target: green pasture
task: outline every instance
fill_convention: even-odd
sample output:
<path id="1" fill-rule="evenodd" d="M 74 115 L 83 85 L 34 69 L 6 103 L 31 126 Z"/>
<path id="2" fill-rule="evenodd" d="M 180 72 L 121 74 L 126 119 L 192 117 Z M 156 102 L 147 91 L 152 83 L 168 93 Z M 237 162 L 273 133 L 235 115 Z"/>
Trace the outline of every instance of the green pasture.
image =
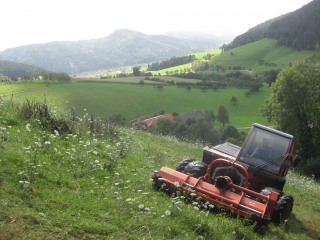
<path id="1" fill-rule="evenodd" d="M 150 85 L 103 83 L 87 83 L 76 82 L 67 84 L 32 84 L 4 85 L 0 86 L 0 94 L 5 95 L 13 95 L 14 99 L 22 100 L 26 98 L 40 100 L 45 96 L 49 102 L 58 106 L 66 108 L 75 107 L 77 114 L 81 115 L 87 112 L 91 113 L 95 116 L 108 117 L 116 113 L 120 113 L 127 119 L 132 119 L 139 116 L 149 116 L 163 108 L 167 114 L 175 111 L 180 114 L 184 114 L 196 110 L 212 110 L 216 113 L 220 105 L 224 105 L 229 112 L 230 124 L 239 127 L 249 127 L 255 122 L 268 125 L 267 118 L 260 116 L 259 107 L 265 97 L 269 95 L 271 91 L 267 86 L 263 87 L 260 91 L 245 98 L 245 93 L 249 89 L 242 89 L 232 88 L 220 89 L 216 91 L 210 90 L 205 91 L 195 88 L 188 92 L 185 88 L 174 86 L 164 85 L 163 90 L 159 90 Z M 230 101 L 233 95 L 239 100 L 235 105 Z"/>
<path id="2" fill-rule="evenodd" d="M 189 69 L 191 64 L 192 63 L 189 63 L 185 64 L 169 68 L 167 68 L 165 69 L 152 72 L 153 75 L 158 75 L 160 73 L 162 75 L 166 75 L 166 72 L 173 72 L 177 70 L 180 71 L 181 69 L 184 73 L 184 69 L 186 68 Z"/>
<path id="3" fill-rule="evenodd" d="M 146 77 L 145 76 L 143 77 L 126 77 L 122 78 L 102 79 L 73 79 L 74 82 L 91 83 L 127 83 L 138 84 L 142 79 L 144 82 L 144 84 L 160 84 L 165 85 L 168 83 L 162 82 L 157 82 L 149 80 L 145 80 Z M 194 79 L 187 79 L 174 77 L 168 76 L 149 76 L 149 78 L 158 78 L 161 80 L 168 81 L 172 81 L 172 79 L 175 83 L 178 82 L 196 82 L 200 80 Z"/>
<path id="4" fill-rule="evenodd" d="M 204 52 L 194 53 L 194 55 L 195 55 L 197 59 L 202 59 L 205 55 L 210 54 L 215 54 L 220 55 L 221 51 L 221 49 L 217 49 L 217 50 L 206 51 Z"/>
<path id="5" fill-rule="evenodd" d="M 245 69 L 251 68 L 252 71 L 268 71 L 272 69 L 280 69 L 284 68 L 282 64 L 287 65 L 290 63 L 294 64 L 293 63 L 300 60 L 305 60 L 315 53 L 312 51 L 298 51 L 288 47 L 283 46 L 279 47 L 275 46 L 277 40 L 264 38 L 265 39 L 232 49 L 228 51 L 224 52 L 224 54 L 217 56 L 208 62 L 211 65 L 223 65 L 227 70 L 229 66 L 238 66 L 245 67 Z M 265 63 L 274 63 L 278 66 L 265 66 L 264 64 L 260 65 L 258 62 L 259 58 L 265 60 Z M 233 51 L 233 56 L 229 55 Z"/>

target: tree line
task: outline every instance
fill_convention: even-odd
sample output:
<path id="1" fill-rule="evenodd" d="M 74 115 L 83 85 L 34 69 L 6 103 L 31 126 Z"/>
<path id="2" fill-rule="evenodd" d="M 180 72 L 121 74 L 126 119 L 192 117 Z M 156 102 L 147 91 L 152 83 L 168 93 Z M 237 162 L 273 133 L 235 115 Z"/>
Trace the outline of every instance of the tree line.
<path id="1" fill-rule="evenodd" d="M 51 80 L 70 81 L 71 79 L 71 77 L 67 74 L 63 72 L 61 73 L 51 72 L 49 73 L 45 71 L 41 71 L 39 72 L 37 71 L 30 75 L 27 75 L 25 74 L 22 76 L 20 78 L 14 75 L 13 75 L 9 78 L 10 77 L 6 77 L 1 74 L 0 75 L 0 81 L 3 83 L 10 83 L 11 81 L 15 82 L 20 80 L 23 81 L 43 80 Z"/>
<path id="2" fill-rule="evenodd" d="M 149 64 L 147 70 L 150 71 L 155 71 L 164 69 L 181 65 L 188 63 L 190 63 L 196 59 L 195 55 L 185 55 L 187 56 L 183 56 L 177 57 L 175 56 L 167 60 L 164 60 L 160 62 L 156 62 Z"/>
<path id="3" fill-rule="evenodd" d="M 1 74 L 8 77 L 15 76 L 19 78 L 25 75 L 30 76 L 34 74 L 35 73 L 44 72 L 49 73 L 51 72 L 43 68 L 29 65 L 21 63 L 18 63 L 10 61 L 4 61 L 0 60 L 0 74 Z"/>

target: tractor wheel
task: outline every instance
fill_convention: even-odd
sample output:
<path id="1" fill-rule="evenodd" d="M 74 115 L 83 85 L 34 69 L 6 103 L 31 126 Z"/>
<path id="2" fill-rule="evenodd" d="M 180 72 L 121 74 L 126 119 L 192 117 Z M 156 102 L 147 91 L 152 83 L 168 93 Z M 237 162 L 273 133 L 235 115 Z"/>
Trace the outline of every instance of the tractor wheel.
<path id="1" fill-rule="evenodd" d="M 268 193 L 271 191 L 277 192 L 279 194 L 278 199 L 275 206 L 271 217 L 271 221 L 277 224 L 283 224 L 289 217 L 293 207 L 293 203 L 294 201 L 292 196 L 284 194 L 283 192 L 271 187 L 265 187 L 261 192 L 261 194 L 268 196 Z"/>
<path id="2" fill-rule="evenodd" d="M 205 175 L 207 171 L 208 165 L 206 163 L 199 161 L 195 161 L 188 163 L 188 165 L 184 168 L 185 169 L 181 172 L 189 175 L 192 174 L 196 178 L 198 178 Z"/>

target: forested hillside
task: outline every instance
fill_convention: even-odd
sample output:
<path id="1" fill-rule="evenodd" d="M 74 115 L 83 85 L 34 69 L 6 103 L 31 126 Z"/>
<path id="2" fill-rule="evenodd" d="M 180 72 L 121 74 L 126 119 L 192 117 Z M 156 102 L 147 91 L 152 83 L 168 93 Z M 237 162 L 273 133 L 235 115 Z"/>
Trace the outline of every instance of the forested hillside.
<path id="1" fill-rule="evenodd" d="M 320 43 L 320 0 L 314 0 L 301 8 L 291 13 L 286 14 L 270 20 L 256 26 L 245 33 L 237 37 L 229 44 L 225 44 L 221 47 L 225 50 L 228 50 L 253 42 L 266 38 L 278 39 L 277 46 L 284 45 L 299 50 L 314 50 L 315 46 Z"/>
<path id="2" fill-rule="evenodd" d="M 305 49 L 310 50 L 314 50 L 315 45 L 320 43 L 320 0 L 314 0 L 300 9 L 290 14 L 285 17 L 273 22 L 270 26 L 266 34 L 266 37 L 271 38 L 278 39 L 277 45 L 283 45 L 294 48 L 298 50 Z"/>
<path id="3" fill-rule="evenodd" d="M 23 63 L 43 67 L 49 70 L 57 72 L 78 73 L 95 70 L 104 69 L 108 69 L 116 67 L 135 65 L 167 59 L 173 56 L 177 56 L 189 53 L 203 51 L 214 48 L 216 44 L 189 40 L 184 40 L 162 35 L 147 35 L 139 32 L 123 29 L 115 31 L 106 37 L 98 39 L 85 41 L 73 42 L 55 42 L 24 46 L 18 48 L 8 49 L 0 53 L 0 59 Z"/>
<path id="4" fill-rule="evenodd" d="M 281 15 L 279 17 L 265 21 L 264 23 L 259 24 L 256 26 L 248 30 L 247 32 L 236 37 L 231 43 L 227 44 L 223 44 L 222 48 L 226 51 L 231 49 L 245 45 L 254 42 L 258 41 L 264 38 L 266 38 L 265 37 L 270 25 L 279 19 L 280 19 L 286 16 L 287 15 Z"/>
<path id="5" fill-rule="evenodd" d="M 36 72 L 44 72 L 48 73 L 51 72 L 41 67 L 37 67 L 21 63 L 18 63 L 10 61 L 1 61 L 0 59 L 0 74 L 10 77 L 14 75 L 14 76 L 18 77 L 22 77 L 23 75 L 27 75 L 29 76 L 35 73 Z"/>

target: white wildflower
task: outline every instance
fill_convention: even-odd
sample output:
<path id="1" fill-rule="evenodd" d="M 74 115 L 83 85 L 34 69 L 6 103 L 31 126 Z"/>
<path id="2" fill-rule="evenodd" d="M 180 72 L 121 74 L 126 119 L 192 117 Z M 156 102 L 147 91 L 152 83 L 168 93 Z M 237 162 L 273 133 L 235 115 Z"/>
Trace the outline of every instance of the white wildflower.
<path id="1" fill-rule="evenodd" d="M 28 123 L 25 127 L 27 131 L 31 131 L 30 128 L 30 124 Z"/>
<path id="2" fill-rule="evenodd" d="M 50 141 L 45 141 L 44 145 L 45 144 L 46 145 L 50 145 L 51 144 Z"/>
<path id="3" fill-rule="evenodd" d="M 138 209 L 143 209 L 144 207 L 143 203 L 142 205 L 141 203 L 138 207 L 140 208 Z"/>
<path id="4" fill-rule="evenodd" d="M 176 182 L 175 180 L 174 184 L 176 187 L 180 187 L 180 186 L 179 182 Z"/>

